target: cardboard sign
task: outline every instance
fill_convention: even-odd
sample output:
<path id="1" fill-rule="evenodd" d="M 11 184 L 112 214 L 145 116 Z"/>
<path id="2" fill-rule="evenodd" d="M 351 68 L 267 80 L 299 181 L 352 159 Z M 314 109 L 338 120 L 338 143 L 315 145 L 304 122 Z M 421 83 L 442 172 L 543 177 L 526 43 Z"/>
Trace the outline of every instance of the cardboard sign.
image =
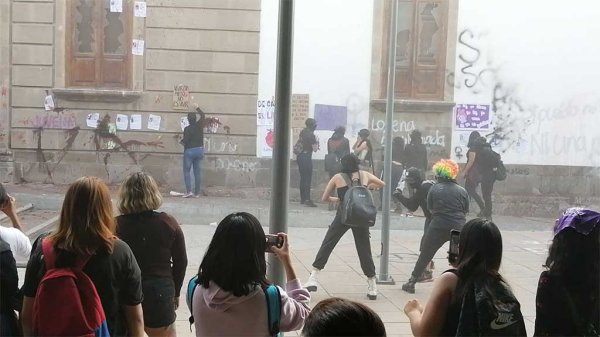
<path id="1" fill-rule="evenodd" d="M 305 128 L 305 121 L 309 116 L 309 94 L 292 94 L 291 111 L 291 128 Z"/>

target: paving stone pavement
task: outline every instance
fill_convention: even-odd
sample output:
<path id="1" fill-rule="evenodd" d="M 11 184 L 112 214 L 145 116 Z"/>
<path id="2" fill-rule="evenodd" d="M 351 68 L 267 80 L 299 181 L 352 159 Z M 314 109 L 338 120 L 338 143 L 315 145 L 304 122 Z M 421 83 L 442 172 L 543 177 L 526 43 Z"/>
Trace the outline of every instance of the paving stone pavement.
<path id="1" fill-rule="evenodd" d="M 409 299 L 416 298 L 424 304 L 432 288 L 433 283 L 418 284 L 415 295 L 407 294 L 401 290 L 401 284 L 407 280 L 416 260 L 422 231 L 409 230 L 392 230 L 390 237 L 389 273 L 396 282 L 396 285 L 379 285 L 379 295 L 376 301 L 368 300 L 366 296 L 367 285 L 366 278 L 362 273 L 351 233 L 347 233 L 336 247 L 328 263 L 319 276 L 320 287 L 316 293 L 312 293 L 311 306 L 326 298 L 333 296 L 343 297 L 358 301 L 367 305 L 377 312 L 385 323 L 388 336 L 411 336 L 410 326 L 403 312 L 404 305 Z M 538 277 L 541 272 L 551 234 L 549 231 L 503 231 L 504 252 L 501 273 L 507 279 L 521 303 L 528 333 L 532 335 L 535 316 L 535 296 Z M 320 228 L 290 228 L 289 233 L 294 266 L 302 281 L 306 281 L 314 258 L 327 229 Z M 186 238 L 189 262 L 186 280 L 196 273 L 205 250 L 214 232 L 215 226 L 189 225 L 183 223 L 183 228 Z M 177 328 L 178 336 L 191 336 L 188 322 L 189 312 L 183 304 L 178 311 Z M 438 253 L 434 260 L 436 268 L 433 276 L 439 276 L 448 266 L 446 259 L 447 243 Z M 378 271 L 380 264 L 379 250 L 381 232 L 377 230 L 372 230 L 372 249 Z M 297 331 L 286 335 L 298 335 Z"/>

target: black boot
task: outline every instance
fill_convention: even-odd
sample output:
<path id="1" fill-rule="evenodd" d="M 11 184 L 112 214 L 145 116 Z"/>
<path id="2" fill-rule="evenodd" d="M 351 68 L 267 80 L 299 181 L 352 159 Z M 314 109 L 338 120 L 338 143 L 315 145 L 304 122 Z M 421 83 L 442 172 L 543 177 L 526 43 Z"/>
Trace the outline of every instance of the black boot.
<path id="1" fill-rule="evenodd" d="M 404 284 L 402 286 L 402 290 L 408 293 L 413 294 L 415 293 L 415 285 L 418 279 L 412 276 L 411 276 L 409 280 Z"/>

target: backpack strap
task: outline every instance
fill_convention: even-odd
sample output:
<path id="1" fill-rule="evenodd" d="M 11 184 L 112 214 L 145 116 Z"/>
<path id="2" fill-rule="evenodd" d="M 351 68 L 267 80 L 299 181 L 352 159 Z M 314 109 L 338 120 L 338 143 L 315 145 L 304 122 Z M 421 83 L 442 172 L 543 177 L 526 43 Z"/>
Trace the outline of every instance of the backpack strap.
<path id="1" fill-rule="evenodd" d="M 193 276 L 188 283 L 186 295 L 186 301 L 187 301 L 190 312 L 189 322 L 190 324 L 190 332 L 192 331 L 191 327 L 194 323 L 195 321 L 193 315 L 193 296 L 198 285 L 198 275 Z"/>
<path id="2" fill-rule="evenodd" d="M 352 181 L 350 176 L 346 173 L 340 173 L 340 174 L 346 183 L 348 187 L 352 186 Z"/>
<path id="3" fill-rule="evenodd" d="M 267 303 L 268 322 L 269 334 L 272 336 L 276 336 L 280 331 L 281 305 L 281 298 L 279 290 L 277 286 L 273 285 L 269 285 L 269 286 L 263 289 L 266 297 Z"/>

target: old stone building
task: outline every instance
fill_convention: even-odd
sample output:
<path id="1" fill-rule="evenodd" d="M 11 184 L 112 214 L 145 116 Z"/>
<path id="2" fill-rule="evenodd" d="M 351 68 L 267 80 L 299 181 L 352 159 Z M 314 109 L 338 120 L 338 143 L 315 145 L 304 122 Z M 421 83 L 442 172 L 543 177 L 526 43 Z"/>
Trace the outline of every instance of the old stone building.
<path id="1" fill-rule="evenodd" d="M 0 115 L 3 180 L 55 183 L 66 183 L 81 175 L 96 175 L 112 183 L 120 182 L 127 173 L 141 168 L 153 174 L 159 182 L 177 186 L 181 185 L 181 119 L 197 105 L 210 117 L 217 117 L 221 124 L 216 133 L 206 135 L 205 146 L 208 156 L 204 163 L 205 176 L 212 185 L 254 184 L 230 167 L 243 167 L 246 157 L 255 157 L 255 125 L 258 67 L 260 0 L 150 0 L 146 2 L 97 0 L 0 0 Z M 52 95 L 55 106 L 48 111 L 44 109 L 45 96 Z"/>

